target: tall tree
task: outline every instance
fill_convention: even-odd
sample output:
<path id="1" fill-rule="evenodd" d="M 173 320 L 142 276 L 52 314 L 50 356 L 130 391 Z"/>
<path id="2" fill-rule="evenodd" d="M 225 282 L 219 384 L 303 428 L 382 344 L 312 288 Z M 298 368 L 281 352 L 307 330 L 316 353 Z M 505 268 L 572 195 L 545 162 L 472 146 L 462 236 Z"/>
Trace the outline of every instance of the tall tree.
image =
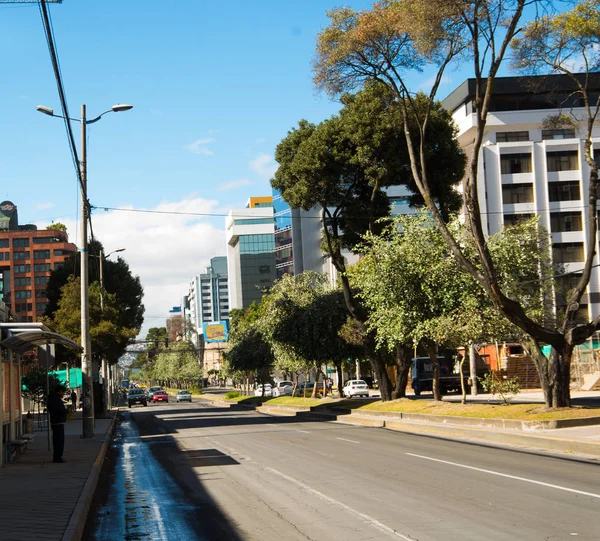
<path id="1" fill-rule="evenodd" d="M 379 220 L 390 215 L 389 201 L 383 189 L 387 186 L 402 184 L 412 187 L 406 143 L 402 137 L 405 128 L 392 95 L 386 87 L 374 83 L 355 96 L 346 95 L 342 98 L 344 106 L 340 114 L 316 126 L 303 120 L 277 147 L 275 157 L 280 165 L 271 183 L 292 207 L 308 209 L 318 206 L 322 209 L 324 238 L 323 249 L 339 273 L 346 306 L 363 334 L 363 344 L 380 385 L 381 395 L 384 400 L 390 400 L 392 393 L 391 383 L 386 370 L 387 356 L 376 349 L 373 337 L 365 325 L 367 314 L 349 286 L 343 249 L 351 249 L 366 230 L 377 234 L 385 225 Z M 456 209 L 456 199 L 452 194 L 452 186 L 461 179 L 464 168 L 464 157 L 456 142 L 448 113 L 437 105 L 431 115 L 439 129 L 437 134 L 428 139 L 427 153 L 433 158 L 437 147 L 441 158 L 426 163 L 438 174 L 436 201 L 447 214 Z M 425 98 L 419 97 L 416 102 L 426 104 Z"/>
<path id="2" fill-rule="evenodd" d="M 143 289 L 139 277 L 132 274 L 126 261 L 119 256 L 116 261 L 109 259 L 104 259 L 102 263 L 103 267 L 103 285 L 106 292 L 114 294 L 119 307 L 119 324 L 124 327 L 140 329 L 143 323 L 144 306 L 142 302 L 143 296 Z M 47 286 L 48 301 L 45 315 L 51 317 L 57 309 L 62 287 L 66 284 L 70 276 L 79 276 L 79 254 L 75 254 L 64 262 L 62 267 L 52 272 Z M 100 251 L 104 249 L 99 241 L 95 240 L 89 243 L 90 264 L 88 269 L 89 273 L 89 283 L 99 282 L 100 276 Z"/>
<path id="3" fill-rule="evenodd" d="M 362 12 L 341 8 L 330 12 L 330 25 L 319 35 L 314 63 L 315 81 L 318 87 L 335 96 L 374 80 L 387 85 L 401 109 L 413 177 L 430 213 L 457 261 L 478 281 L 494 304 L 508 319 L 529 335 L 548 407 L 570 406 L 569 382 L 571 354 L 575 345 L 580 344 L 600 325 L 600 321 L 583 324 L 575 324 L 576 302 L 567 309 L 565 324 L 558 327 L 543 324 L 529 317 L 522 303 L 503 289 L 484 234 L 479 203 L 478 182 L 481 149 L 496 76 L 504 61 L 511 42 L 518 34 L 525 7 L 533 3 L 540 9 L 552 9 L 552 1 L 504 0 L 445 0 L 433 3 L 426 0 L 385 0 Z M 445 70 L 451 65 L 466 60 L 472 61 L 475 78 L 475 98 L 473 102 L 475 137 L 469 149 L 469 167 L 463 190 L 465 207 L 476 250 L 475 257 L 470 257 L 455 240 L 436 204 L 432 190 L 432 178 L 425 159 L 425 150 L 435 98 Z M 436 69 L 428 99 L 429 105 L 423 112 L 418 110 L 406 76 L 427 66 Z M 548 360 L 541 354 L 540 343 L 552 345 L 552 354 Z M 590 193 L 590 205 L 596 209 L 595 191 Z M 594 241 L 590 245 L 595 247 L 595 216 L 591 221 Z M 410 119 L 418 127 L 416 131 L 410 132 Z"/>

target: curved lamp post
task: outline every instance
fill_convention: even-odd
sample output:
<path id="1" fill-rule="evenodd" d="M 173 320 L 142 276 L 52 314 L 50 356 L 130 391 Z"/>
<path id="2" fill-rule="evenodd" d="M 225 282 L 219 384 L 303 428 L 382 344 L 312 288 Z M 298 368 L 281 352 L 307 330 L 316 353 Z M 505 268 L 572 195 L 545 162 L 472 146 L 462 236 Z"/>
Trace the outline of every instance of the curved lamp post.
<path id="1" fill-rule="evenodd" d="M 82 424 L 82 438 L 94 438 L 94 417 L 93 372 L 89 331 L 89 308 L 88 285 L 89 281 L 88 268 L 87 213 L 87 159 L 86 136 L 86 126 L 96 122 L 109 112 L 120 112 L 130 110 L 133 106 L 129 104 L 117 104 L 92 119 L 86 119 L 86 104 L 81 105 L 81 118 L 67 118 L 81 123 L 81 157 L 79 162 L 81 198 L 81 222 L 80 227 L 81 245 L 81 344 L 83 348 L 82 359 L 82 397 L 83 401 Z M 39 105 L 35 108 L 40 112 L 49 116 L 66 119 L 67 117 L 56 115 L 52 109 L 43 105 Z"/>

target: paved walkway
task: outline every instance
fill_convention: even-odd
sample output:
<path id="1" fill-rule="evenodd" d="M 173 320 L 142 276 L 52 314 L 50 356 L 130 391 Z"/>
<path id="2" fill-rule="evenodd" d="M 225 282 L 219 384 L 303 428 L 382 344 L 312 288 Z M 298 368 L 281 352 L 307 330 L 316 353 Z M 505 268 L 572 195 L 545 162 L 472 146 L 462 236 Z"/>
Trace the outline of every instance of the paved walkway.
<path id="1" fill-rule="evenodd" d="M 77 412 L 65 426 L 65 463 L 58 464 L 52 463 L 52 451 L 48 449 L 47 430 L 38 428 L 36 423 L 35 438 L 26 451 L 18 456 L 17 460 L 4 465 L 0 470 L 0 540 L 5 541 L 74 541 L 80 539 L 108 443 L 113 426 L 113 418 L 97 419 L 95 423 L 95 438 L 81 439 L 82 426 L 81 413 Z"/>

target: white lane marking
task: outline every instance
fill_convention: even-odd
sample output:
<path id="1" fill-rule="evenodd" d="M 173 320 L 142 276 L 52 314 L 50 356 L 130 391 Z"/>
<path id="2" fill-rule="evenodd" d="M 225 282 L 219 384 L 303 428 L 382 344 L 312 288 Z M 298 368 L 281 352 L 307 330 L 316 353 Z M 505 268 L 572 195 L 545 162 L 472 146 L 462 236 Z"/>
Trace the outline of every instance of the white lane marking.
<path id="1" fill-rule="evenodd" d="M 414 539 L 405 536 L 396 531 L 366 514 L 357 511 L 343 503 L 320 492 L 312 488 L 304 483 L 281 472 L 272 468 L 268 467 L 265 469 L 272 472 L 288 481 L 293 483 L 299 486 L 315 496 L 324 500 L 331 504 L 335 505 L 347 512 L 360 518 L 381 531 L 406 541 L 414 541 Z"/>
<path id="2" fill-rule="evenodd" d="M 348 439 L 337 437 L 335 438 L 342 441 L 344 441 L 359 444 L 361 443 L 358 441 Z"/>
<path id="3" fill-rule="evenodd" d="M 296 431 L 307 434 L 310 434 L 310 432 L 308 431 L 297 429 L 296 430 Z"/>
<path id="4" fill-rule="evenodd" d="M 268 423 L 267 426 L 278 427 L 278 425 L 273 423 Z"/>
<path id="5" fill-rule="evenodd" d="M 453 462 L 416 454 L 409 453 L 405 453 L 406 455 L 424 459 L 450 465 L 503 477 L 526 482 L 560 490 L 596 498 L 600 498 L 600 494 L 591 493 L 553 484 L 543 482 L 527 478 L 506 474 L 499 472 L 475 467 Z"/>

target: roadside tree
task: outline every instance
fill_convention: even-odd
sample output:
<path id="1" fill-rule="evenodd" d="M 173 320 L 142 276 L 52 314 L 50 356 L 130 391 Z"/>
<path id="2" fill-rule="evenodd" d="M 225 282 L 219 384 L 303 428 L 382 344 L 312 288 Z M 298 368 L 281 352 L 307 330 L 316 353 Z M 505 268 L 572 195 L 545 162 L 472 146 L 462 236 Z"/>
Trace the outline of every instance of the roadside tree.
<path id="1" fill-rule="evenodd" d="M 364 347 L 380 386 L 382 399 L 389 400 L 392 394 L 391 383 L 386 370 L 389 355 L 376 349 L 374 339 L 365 326 L 367 315 L 351 289 L 346 276 L 346 263 L 343 250 L 352 248 L 366 230 L 377 234 L 385 225 L 378 220 L 390 216 L 390 205 L 384 187 L 403 184 L 410 188 L 413 184 L 409 167 L 408 150 L 402 136 L 405 129 L 411 130 L 413 126 L 405 126 L 392 94 L 386 87 L 374 82 L 355 96 L 345 95 L 341 98 L 344 107 L 338 115 L 317 125 L 302 120 L 277 147 L 275 157 L 280 166 L 271 182 L 291 207 L 306 209 L 321 207 L 324 237 L 322 248 L 338 272 L 347 309 L 360 328 Z M 436 202 L 448 214 L 455 208 L 456 200 L 452 188 L 462 177 L 465 160 L 456 142 L 448 113 L 437 105 L 431 114 L 432 121 L 439 129 L 429 137 L 423 151 L 427 155 L 426 164 L 437 173 Z M 414 103 L 427 105 L 427 100 L 420 96 Z M 434 160 L 436 148 L 440 159 Z"/>

